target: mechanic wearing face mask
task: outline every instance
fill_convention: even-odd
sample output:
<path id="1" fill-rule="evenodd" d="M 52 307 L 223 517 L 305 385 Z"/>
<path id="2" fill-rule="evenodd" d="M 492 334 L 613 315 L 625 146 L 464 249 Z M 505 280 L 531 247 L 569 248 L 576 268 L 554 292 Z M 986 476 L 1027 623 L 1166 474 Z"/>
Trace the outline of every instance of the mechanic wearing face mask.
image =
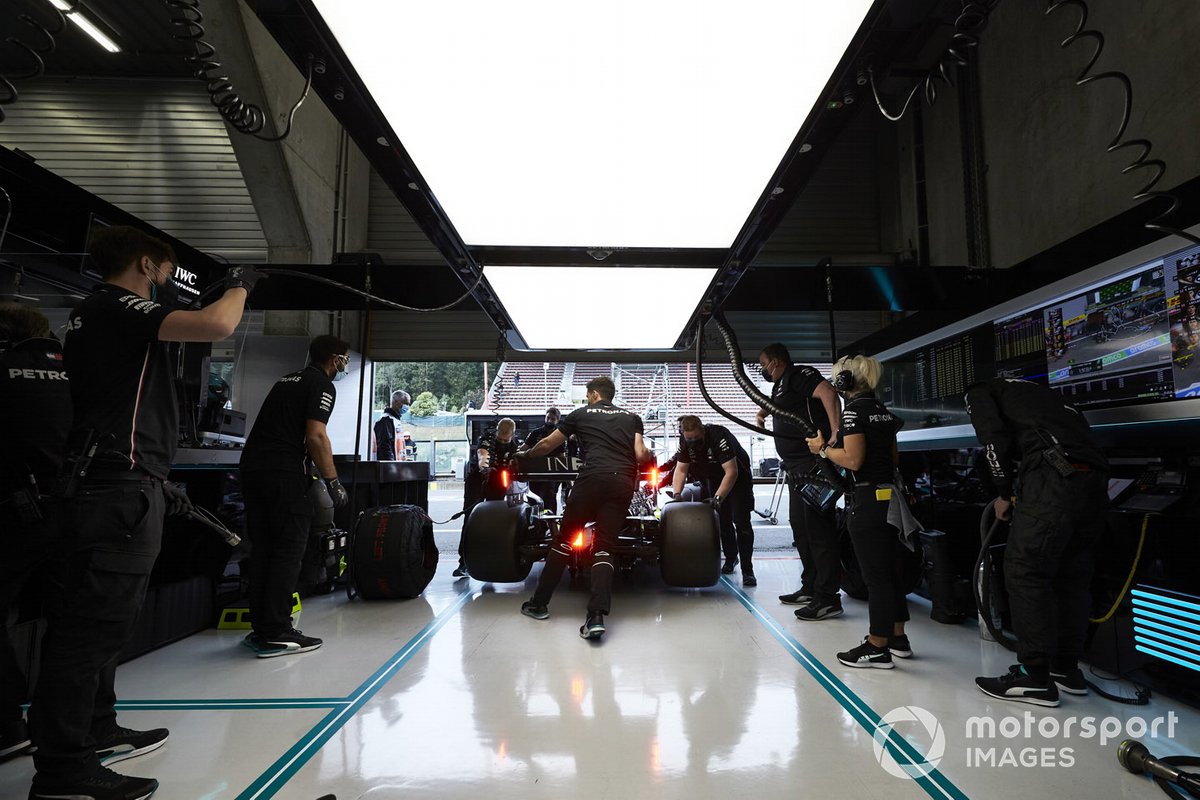
<path id="1" fill-rule="evenodd" d="M 468 515 L 475 505 L 484 500 L 504 500 L 508 489 L 503 484 L 501 469 L 510 463 L 521 443 L 515 436 L 515 422 L 509 418 L 502 418 L 495 429 L 490 429 L 481 436 L 471 470 L 467 476 L 464 489 L 464 512 Z M 468 577 L 465 561 L 465 538 L 466 524 L 464 519 L 458 547 L 459 564 L 452 574 L 455 579 Z"/>
<path id="2" fill-rule="evenodd" d="M 675 457 L 676 466 L 673 479 L 673 495 L 680 497 L 687 476 L 699 476 L 706 485 L 708 497 L 719 513 L 722 548 L 726 558 L 720 572 L 731 575 L 740 558 L 743 586 L 757 586 L 752 564 L 754 534 L 751 519 L 754 501 L 749 456 L 729 430 L 721 425 L 705 424 L 696 416 L 686 415 L 679 420 L 681 438 L 680 447 Z"/>
<path id="3" fill-rule="evenodd" d="M 396 425 L 404 412 L 411 404 L 411 397 L 406 391 L 398 390 L 392 393 L 389 406 L 385 409 L 382 417 L 375 423 L 373 428 L 376 444 L 376 458 L 380 461 L 393 461 L 397 459 L 396 446 Z"/>
<path id="4" fill-rule="evenodd" d="M 529 483 L 531 491 L 542 498 L 545 510 L 553 514 L 557 514 L 558 505 L 557 496 L 561 485 L 561 481 L 537 481 Z M 555 406 L 546 410 L 543 426 L 532 431 L 527 435 L 524 444 L 525 448 L 531 448 L 556 430 L 560 417 L 560 412 Z M 567 442 L 546 455 L 550 457 L 566 458 L 568 451 Z"/>
<path id="5" fill-rule="evenodd" d="M 798 591 L 778 597 L 785 604 L 802 606 L 794 612 L 799 620 L 816 621 L 841 616 L 839 535 L 833 508 L 822 510 L 810 505 L 801 491 L 818 465 L 806 445 L 804 432 L 786 419 L 776 417 L 774 425 L 776 449 L 786 468 L 789 497 L 789 521 L 802 564 L 801 587 Z M 759 353 L 759 362 L 763 378 L 772 383 L 772 399 L 775 404 L 806 419 L 829 442 L 837 442 L 840 422 L 840 405 L 832 385 L 812 366 L 793 365 L 789 352 L 782 343 L 773 343 Z M 764 427 L 768 412 L 761 408 L 757 415 L 758 427 Z"/>
<path id="6" fill-rule="evenodd" d="M 244 447 L 240 467 L 247 535 L 251 542 L 249 606 L 253 629 L 243 641 L 260 659 L 310 651 L 322 646 L 322 639 L 306 636 L 292 625 L 291 608 L 314 511 L 311 495 L 313 465 L 324 480 L 336 508 L 347 505 L 350 497 L 338 478 L 326 428 L 337 396 L 332 382 L 345 374 L 349 358 L 349 344 L 335 336 L 322 334 L 310 342 L 308 367 L 277 380 L 264 401 Z"/>
<path id="7" fill-rule="evenodd" d="M 63 471 L 75 479 L 56 485 L 56 493 L 72 502 L 63 522 L 64 543 L 54 563 L 64 588 L 48 616 L 37 685 L 30 713 L 36 772 L 29 798 L 87 797 L 102 800 L 149 797 L 157 788 L 157 780 L 122 776 L 101 765 L 147 753 L 165 744 L 168 730 L 134 731 L 117 725 L 113 682 L 118 654 L 130 638 L 161 543 L 164 513 L 184 513 L 191 508 L 184 492 L 165 483 L 178 441 L 178 414 L 167 342 L 214 342 L 230 337 L 241 319 L 247 295 L 260 276 L 250 267 L 230 267 L 223 296 L 202 310 L 174 310 L 176 257 L 170 246 L 132 227 L 115 226 L 94 232 L 90 254 L 105 281 L 70 314 L 64 345 L 64 362 L 69 378 L 74 418 Z"/>

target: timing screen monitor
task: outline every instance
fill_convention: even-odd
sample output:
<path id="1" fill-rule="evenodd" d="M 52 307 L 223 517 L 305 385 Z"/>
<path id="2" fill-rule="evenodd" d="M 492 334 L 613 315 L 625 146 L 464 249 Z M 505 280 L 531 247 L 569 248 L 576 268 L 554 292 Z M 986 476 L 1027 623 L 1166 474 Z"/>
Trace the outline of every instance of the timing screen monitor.
<path id="1" fill-rule="evenodd" d="M 972 382 L 993 376 L 1035 381 L 1059 391 L 1074 407 L 1095 409 L 1200 397 L 1200 249 L 1197 245 L 1136 266 L 1066 294 L 886 360 L 880 390 L 881 400 L 908 423 L 907 431 L 967 423 L 961 408 L 961 390 Z"/>
<path id="2" fill-rule="evenodd" d="M 1168 272 L 1173 271 L 1176 284 L 1176 295 L 1169 304 L 1170 342 L 1175 397 L 1181 398 L 1200 397 L 1200 361 L 1195 357 L 1200 350 L 1200 246 L 1168 257 Z"/>
<path id="3" fill-rule="evenodd" d="M 1048 384 L 1059 390 L 1077 406 L 1129 401 L 1157 400 L 1174 397 L 1166 272 L 1163 263 L 1159 262 L 1048 307 L 1044 310 Z"/>

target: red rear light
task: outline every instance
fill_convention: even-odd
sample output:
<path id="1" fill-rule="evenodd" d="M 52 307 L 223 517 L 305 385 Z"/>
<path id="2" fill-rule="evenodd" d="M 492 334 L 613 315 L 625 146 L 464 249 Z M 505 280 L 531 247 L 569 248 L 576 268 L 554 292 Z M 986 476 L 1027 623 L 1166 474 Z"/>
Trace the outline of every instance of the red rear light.
<path id="1" fill-rule="evenodd" d="M 507 489 L 510 484 L 510 479 L 508 470 L 501 470 L 501 479 L 503 488 Z"/>
<path id="2" fill-rule="evenodd" d="M 575 549 L 581 549 L 584 545 L 584 534 L 581 530 L 577 535 L 573 541 L 571 546 Z"/>
<path id="3" fill-rule="evenodd" d="M 650 472 L 650 481 L 651 487 L 657 489 L 659 484 L 659 473 L 657 468 L 652 468 Z"/>

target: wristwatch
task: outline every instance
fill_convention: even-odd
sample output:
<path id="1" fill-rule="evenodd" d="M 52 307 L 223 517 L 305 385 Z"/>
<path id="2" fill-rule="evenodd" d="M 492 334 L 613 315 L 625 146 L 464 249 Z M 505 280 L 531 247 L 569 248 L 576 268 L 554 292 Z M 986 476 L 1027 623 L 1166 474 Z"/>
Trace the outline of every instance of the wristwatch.
<path id="1" fill-rule="evenodd" d="M 830 446 L 826 445 L 821 447 L 818 453 L 818 456 L 825 459 L 829 458 L 827 451 Z"/>

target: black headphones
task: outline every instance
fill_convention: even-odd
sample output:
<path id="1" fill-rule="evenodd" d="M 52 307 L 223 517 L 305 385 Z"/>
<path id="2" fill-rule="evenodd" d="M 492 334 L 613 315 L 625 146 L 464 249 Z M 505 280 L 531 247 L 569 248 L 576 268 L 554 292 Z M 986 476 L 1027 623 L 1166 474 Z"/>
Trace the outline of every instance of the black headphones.
<path id="1" fill-rule="evenodd" d="M 832 384 L 835 389 L 840 392 L 847 392 L 853 389 L 855 383 L 853 373 L 848 370 L 843 370 L 836 375 L 833 379 Z"/>

